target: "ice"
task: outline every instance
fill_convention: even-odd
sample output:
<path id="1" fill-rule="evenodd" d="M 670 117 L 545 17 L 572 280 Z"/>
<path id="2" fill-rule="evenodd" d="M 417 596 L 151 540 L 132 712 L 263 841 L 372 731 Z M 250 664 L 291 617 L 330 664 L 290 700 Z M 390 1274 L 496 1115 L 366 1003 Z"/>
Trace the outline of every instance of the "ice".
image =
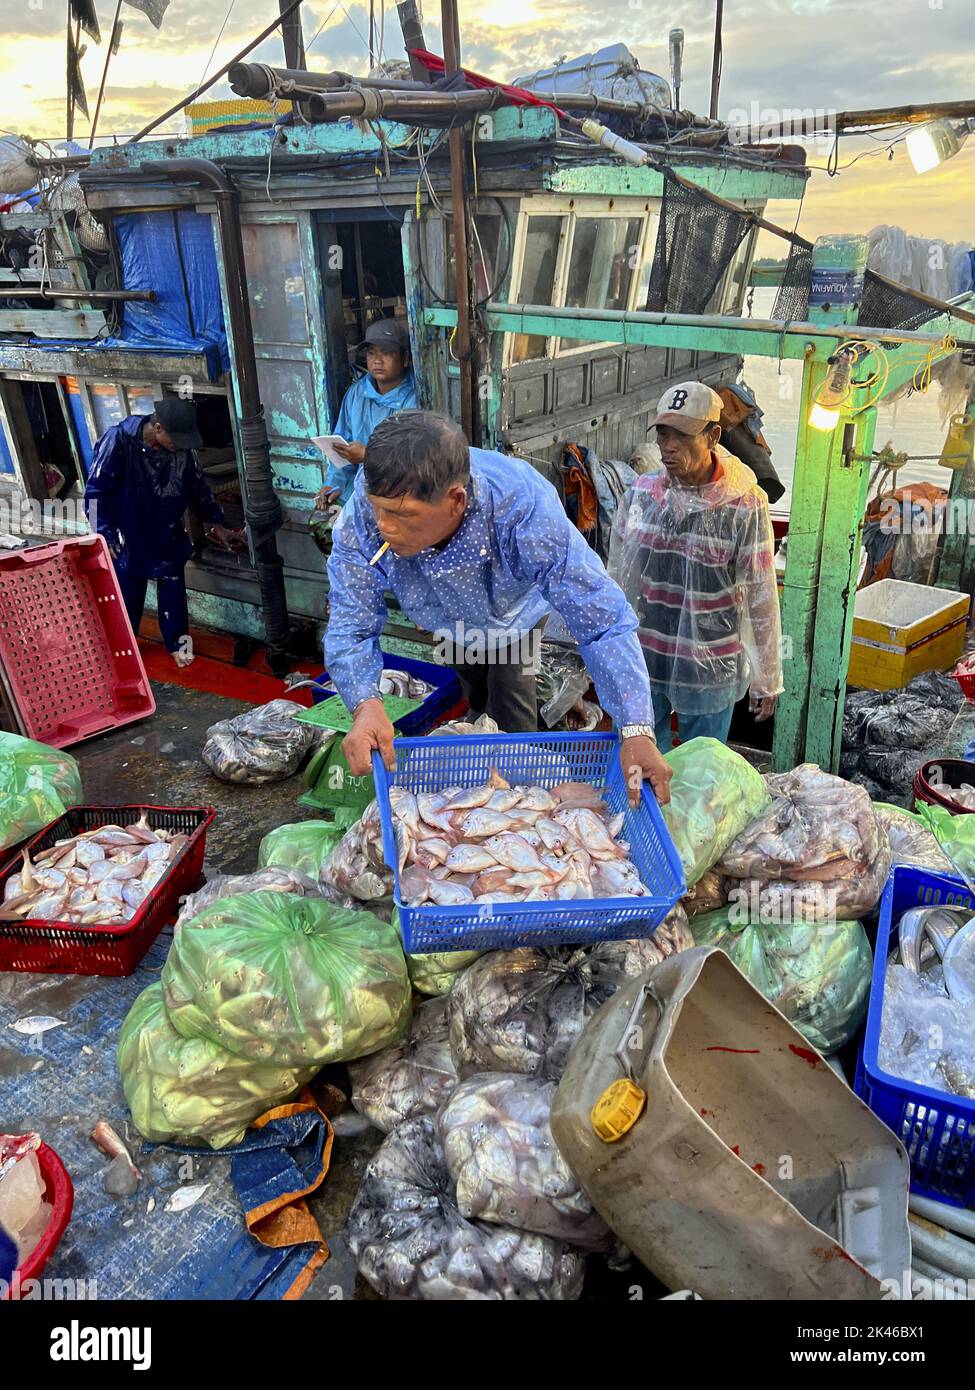
<path id="1" fill-rule="evenodd" d="M 18 1263 L 21 1267 L 33 1252 L 48 1226 L 53 1210 L 52 1204 L 42 1200 L 34 1216 L 21 1231 L 18 1241 Z"/>
<path id="2" fill-rule="evenodd" d="M 0 1223 L 12 1237 L 19 1240 L 21 1232 L 35 1219 L 44 1196 L 45 1185 L 41 1175 L 35 1152 L 31 1149 L 4 1171 L 0 1180 Z"/>
<path id="3" fill-rule="evenodd" d="M 903 966 L 895 964 L 888 966 L 884 996 L 884 1005 L 878 1057 L 881 1066 L 893 1075 L 944 1091 L 953 1091 L 957 1094 L 975 1094 L 975 1008 L 945 995 L 944 986 L 927 974 L 917 975 Z"/>

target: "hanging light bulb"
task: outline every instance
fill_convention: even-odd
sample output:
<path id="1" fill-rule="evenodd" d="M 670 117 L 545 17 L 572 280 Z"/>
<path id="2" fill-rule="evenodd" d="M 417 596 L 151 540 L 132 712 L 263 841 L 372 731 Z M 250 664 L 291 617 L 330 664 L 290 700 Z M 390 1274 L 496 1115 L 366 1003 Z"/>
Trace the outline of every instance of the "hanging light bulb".
<path id="1" fill-rule="evenodd" d="M 808 422 L 811 427 L 822 432 L 830 432 L 836 428 L 841 416 L 840 408 L 850 395 L 851 376 L 856 354 L 852 348 L 842 348 L 829 360 L 834 369 L 817 392 L 812 405 Z"/>
<path id="2" fill-rule="evenodd" d="M 915 172 L 921 174 L 931 170 L 957 154 L 966 140 L 972 127 L 969 120 L 952 121 L 941 119 L 914 126 L 909 129 L 905 138 L 906 147 Z"/>

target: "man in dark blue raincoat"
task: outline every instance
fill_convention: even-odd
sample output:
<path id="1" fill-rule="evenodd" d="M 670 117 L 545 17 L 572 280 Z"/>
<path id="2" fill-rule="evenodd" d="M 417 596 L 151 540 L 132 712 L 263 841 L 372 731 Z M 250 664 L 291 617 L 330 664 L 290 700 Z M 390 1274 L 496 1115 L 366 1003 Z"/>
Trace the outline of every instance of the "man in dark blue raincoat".
<path id="1" fill-rule="evenodd" d="M 109 545 L 134 633 L 138 633 L 149 579 L 156 581 L 158 620 L 165 645 L 180 667 L 192 662 L 184 567 L 194 548 L 183 525 L 183 514 L 190 509 L 207 525 L 207 538 L 226 550 L 243 546 L 242 534 L 228 529 L 193 450 L 203 447 L 192 402 L 169 398 L 154 403 L 153 416 L 131 416 L 107 431 L 96 443 L 85 493 L 85 508 L 90 521 Z"/>

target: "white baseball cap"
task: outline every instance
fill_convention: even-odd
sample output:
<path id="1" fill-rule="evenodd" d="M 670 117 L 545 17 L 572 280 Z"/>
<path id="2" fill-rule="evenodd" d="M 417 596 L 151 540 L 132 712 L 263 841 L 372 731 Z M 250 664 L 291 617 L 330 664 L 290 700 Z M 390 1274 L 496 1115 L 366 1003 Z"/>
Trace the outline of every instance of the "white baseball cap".
<path id="1" fill-rule="evenodd" d="M 709 423 L 718 423 L 724 405 L 717 392 L 703 383 L 695 380 L 685 382 L 669 387 L 660 398 L 653 426 L 664 425 L 690 435 L 701 432 Z"/>

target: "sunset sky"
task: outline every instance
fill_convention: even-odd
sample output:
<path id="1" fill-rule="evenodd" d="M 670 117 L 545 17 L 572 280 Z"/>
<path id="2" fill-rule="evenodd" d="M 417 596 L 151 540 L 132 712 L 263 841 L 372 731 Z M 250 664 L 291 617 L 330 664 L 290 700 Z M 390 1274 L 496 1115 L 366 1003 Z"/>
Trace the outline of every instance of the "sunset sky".
<path id="1" fill-rule="evenodd" d="M 720 114 L 726 118 L 734 109 L 797 107 L 840 110 L 975 97 L 971 0 L 726 0 Z M 648 70 L 668 75 L 667 33 L 677 23 L 686 31 L 683 104 L 704 113 L 708 108 L 714 0 L 459 0 L 464 63 L 497 78 L 510 79 L 565 55 L 573 56 L 619 40 L 627 44 Z M 172 0 L 159 33 L 141 12 L 123 3 L 124 31 L 120 53 L 112 62 L 100 132 L 130 134 L 222 65 L 276 14 L 276 0 Z M 899 225 L 911 233 L 975 241 L 975 135 L 956 158 L 925 176 L 915 175 L 901 141 L 889 159 L 884 147 L 896 132 L 873 139 L 841 140 L 840 166 L 862 155 L 836 178 L 813 174 L 802 211 L 800 230 L 810 238 L 828 232 L 868 230 L 882 221 Z M 0 127 L 50 139 L 64 138 L 64 0 L 0 0 L 4 37 L 0 60 Z M 310 67 L 367 71 L 368 8 L 358 3 L 305 0 L 303 20 Z M 82 64 L 91 110 L 95 102 L 115 0 L 95 0 L 104 39 L 99 47 L 90 42 Z M 394 1 L 387 0 L 385 56 L 404 56 Z M 439 5 L 427 0 L 426 38 L 430 47 L 440 52 Z M 283 63 L 282 45 L 275 35 L 251 55 L 254 60 Z M 769 213 L 793 224 L 795 207 L 771 205 Z M 230 95 L 223 82 L 209 92 L 207 100 Z M 810 150 L 810 162 L 822 166 L 826 150 Z M 87 141 L 87 123 L 80 117 L 75 137 Z M 774 241 L 759 252 L 776 254 Z"/>

